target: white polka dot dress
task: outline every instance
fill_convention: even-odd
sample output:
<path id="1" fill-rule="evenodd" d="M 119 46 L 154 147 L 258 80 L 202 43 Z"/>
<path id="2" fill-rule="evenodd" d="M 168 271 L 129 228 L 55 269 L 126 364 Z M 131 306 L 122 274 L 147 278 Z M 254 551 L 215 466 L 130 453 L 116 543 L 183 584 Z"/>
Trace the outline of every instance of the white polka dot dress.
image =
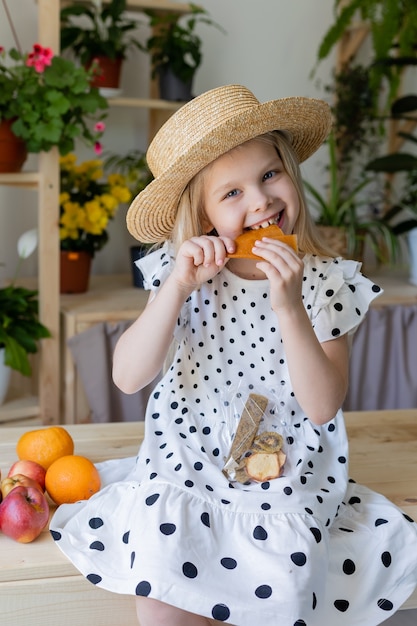
<path id="1" fill-rule="evenodd" d="M 315 426 L 300 408 L 292 390 L 278 322 L 269 304 L 268 281 L 252 281 L 238 278 L 226 268 L 190 296 L 182 309 L 176 330 L 177 349 L 172 364 L 150 398 L 146 416 L 145 439 L 136 458 L 99 465 L 105 487 L 88 501 L 59 507 L 49 526 L 56 543 L 89 581 L 113 592 L 151 597 L 192 612 L 234 625 L 293 626 L 371 626 L 381 623 L 399 608 L 417 585 L 417 525 L 384 497 L 348 480 L 348 447 L 342 412 L 324 426 Z M 360 274 L 357 262 L 323 259 L 310 255 L 304 258 L 303 302 L 320 342 L 354 331 L 380 289 Z M 250 393 L 263 394 L 269 401 L 259 430 L 276 431 L 282 436 L 286 459 L 281 477 L 269 481 L 240 483 L 229 479 L 223 470 L 240 415 Z M 157 290 L 169 273 L 172 261 L 164 247 L 139 262 L 148 288 Z"/>

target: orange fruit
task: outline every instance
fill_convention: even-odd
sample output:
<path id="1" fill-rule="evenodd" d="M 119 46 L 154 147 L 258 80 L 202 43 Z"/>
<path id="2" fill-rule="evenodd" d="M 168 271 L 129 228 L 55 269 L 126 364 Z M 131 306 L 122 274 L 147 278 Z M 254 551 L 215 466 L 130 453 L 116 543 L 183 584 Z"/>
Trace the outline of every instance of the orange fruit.
<path id="1" fill-rule="evenodd" d="M 56 504 L 72 503 L 82 500 L 88 499 L 95 493 L 99 491 L 101 484 L 99 474 L 94 464 L 86 457 L 75 455 L 67 455 L 56 460 L 48 469 L 46 473 L 45 482 L 46 489 L 49 495 Z"/>
<path id="2" fill-rule="evenodd" d="M 29 460 L 37 462 L 46 470 L 57 459 L 63 456 L 73 454 L 74 450 L 74 443 L 70 434 L 63 427 L 57 426 L 53 426 L 37 430 L 28 431 L 21 436 L 17 442 L 16 451 L 20 460 Z"/>

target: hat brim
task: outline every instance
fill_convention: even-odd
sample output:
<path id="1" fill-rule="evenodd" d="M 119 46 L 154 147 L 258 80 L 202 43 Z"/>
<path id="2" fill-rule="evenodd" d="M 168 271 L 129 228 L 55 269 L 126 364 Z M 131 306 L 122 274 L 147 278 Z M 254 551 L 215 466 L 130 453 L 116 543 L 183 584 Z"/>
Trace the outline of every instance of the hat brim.
<path id="1" fill-rule="evenodd" d="M 164 241 L 173 231 L 179 199 L 191 179 L 206 166 L 217 158 L 239 145 L 269 131 L 280 130 L 288 132 L 291 138 L 291 143 L 300 163 L 306 160 L 319 148 L 330 132 L 332 119 L 329 105 L 323 101 L 311 98 L 294 97 L 270 101 L 256 105 L 219 124 L 183 154 L 167 169 L 153 180 L 132 202 L 127 214 L 127 226 L 130 233 L 141 242 L 152 243 Z"/>

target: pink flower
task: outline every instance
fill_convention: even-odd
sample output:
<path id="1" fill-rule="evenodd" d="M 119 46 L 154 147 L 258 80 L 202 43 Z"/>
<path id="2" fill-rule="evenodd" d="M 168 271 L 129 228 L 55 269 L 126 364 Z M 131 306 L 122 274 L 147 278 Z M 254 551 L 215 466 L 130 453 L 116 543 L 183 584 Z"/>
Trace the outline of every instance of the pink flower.
<path id="1" fill-rule="evenodd" d="M 29 53 L 25 64 L 29 67 L 34 67 L 35 71 L 39 73 L 44 73 L 45 67 L 51 65 L 53 54 L 52 50 L 49 48 L 44 48 L 39 44 L 34 44 L 33 51 Z"/>
<path id="2" fill-rule="evenodd" d="M 94 58 L 91 63 L 91 65 L 92 75 L 96 77 L 101 75 L 103 72 L 102 68 L 100 66 L 99 60 L 96 58 Z"/>
<path id="3" fill-rule="evenodd" d="M 99 155 L 102 153 L 103 147 L 102 149 L 102 144 L 100 142 L 96 141 L 94 145 L 94 150 L 95 154 Z"/>
<path id="4" fill-rule="evenodd" d="M 103 122 L 97 122 L 94 127 L 94 130 L 97 132 L 103 132 L 105 129 L 105 123 Z"/>

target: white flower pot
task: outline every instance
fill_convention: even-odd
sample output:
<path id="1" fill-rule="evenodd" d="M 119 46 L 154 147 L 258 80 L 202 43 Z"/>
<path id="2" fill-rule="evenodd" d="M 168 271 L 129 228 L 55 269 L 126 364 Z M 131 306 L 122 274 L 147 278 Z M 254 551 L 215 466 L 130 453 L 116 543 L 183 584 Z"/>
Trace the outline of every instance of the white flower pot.
<path id="1" fill-rule="evenodd" d="M 408 232 L 408 243 L 410 264 L 409 271 L 409 282 L 414 285 L 417 285 L 417 227 Z"/>
<path id="2" fill-rule="evenodd" d="M 4 364 L 4 359 L 5 349 L 0 347 L 0 406 L 4 402 L 8 389 L 9 385 L 11 372 L 11 368 Z"/>

